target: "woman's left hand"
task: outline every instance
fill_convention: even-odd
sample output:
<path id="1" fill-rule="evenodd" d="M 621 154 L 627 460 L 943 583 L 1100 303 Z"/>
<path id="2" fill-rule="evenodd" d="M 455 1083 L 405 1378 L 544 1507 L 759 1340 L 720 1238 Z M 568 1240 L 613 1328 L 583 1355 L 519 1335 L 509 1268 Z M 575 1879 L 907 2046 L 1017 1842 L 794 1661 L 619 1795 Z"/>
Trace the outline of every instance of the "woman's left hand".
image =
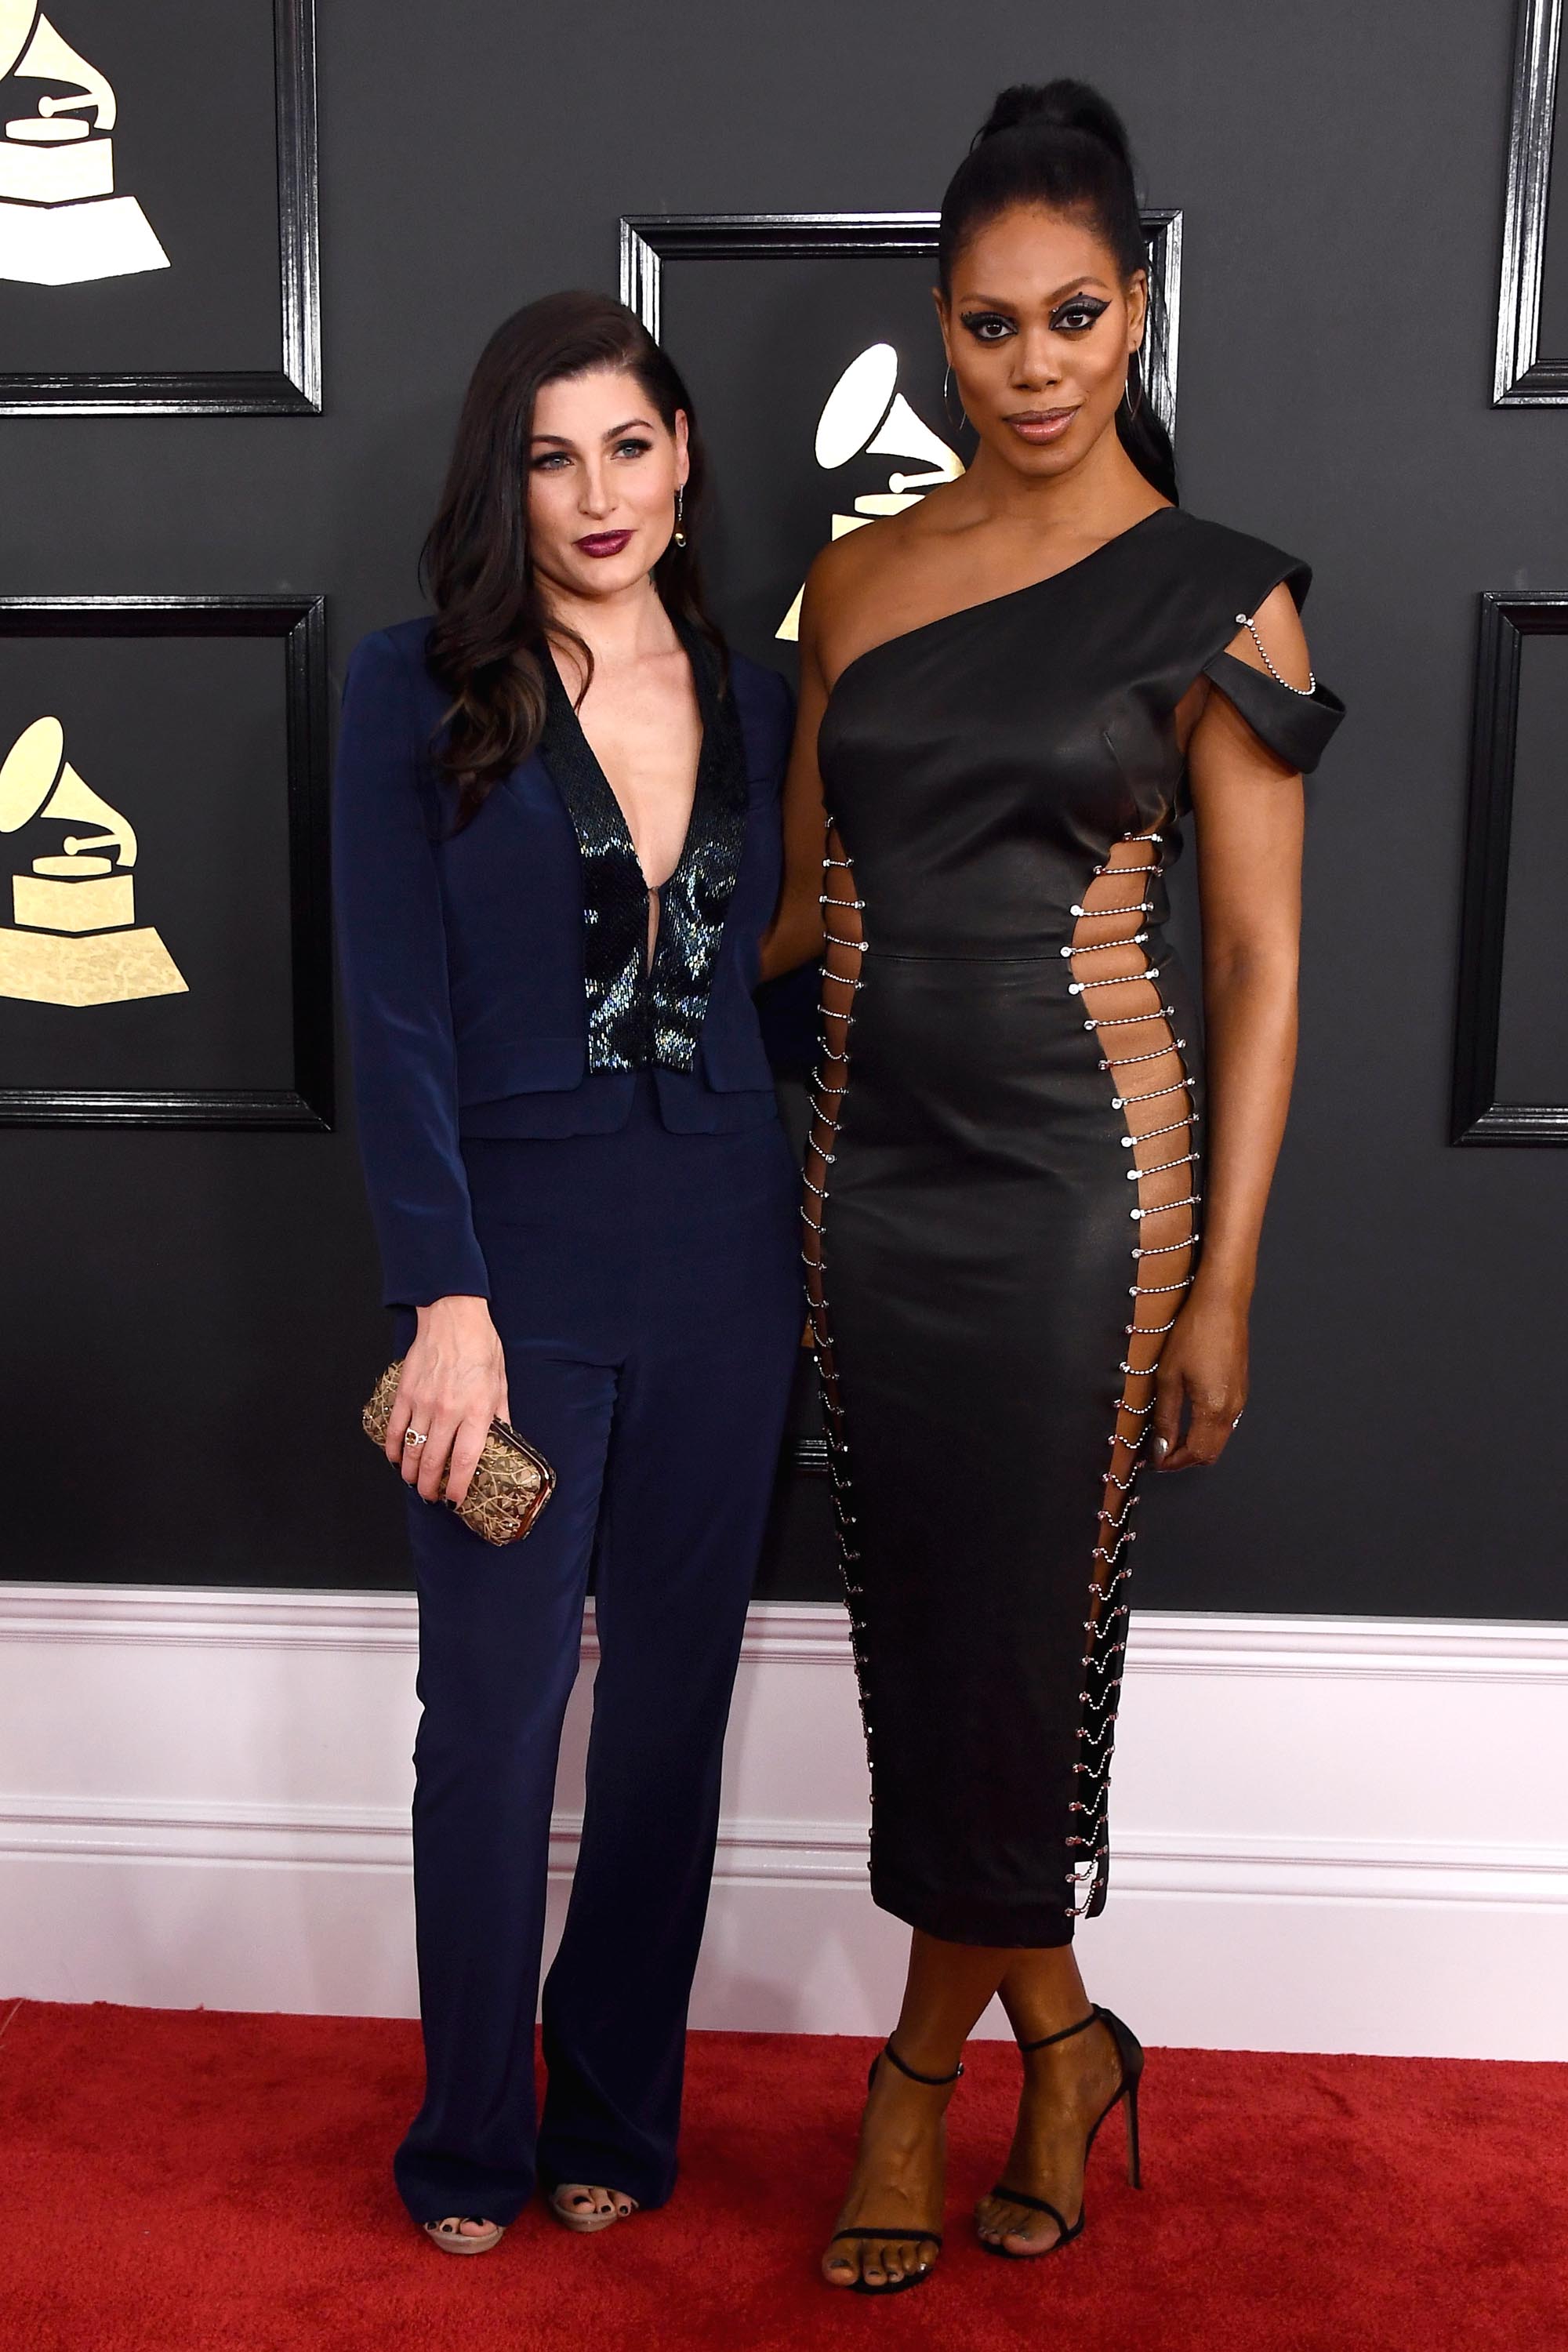
<path id="1" fill-rule="evenodd" d="M 1247 1312 L 1246 1303 L 1221 1297 L 1208 1297 L 1195 1284 L 1168 1338 L 1157 1368 L 1151 1444 L 1154 1465 L 1163 1472 L 1211 1464 L 1220 1456 L 1245 1406 L 1247 1391 Z M 1188 1416 L 1185 1435 L 1181 1433 L 1184 1408 Z"/>

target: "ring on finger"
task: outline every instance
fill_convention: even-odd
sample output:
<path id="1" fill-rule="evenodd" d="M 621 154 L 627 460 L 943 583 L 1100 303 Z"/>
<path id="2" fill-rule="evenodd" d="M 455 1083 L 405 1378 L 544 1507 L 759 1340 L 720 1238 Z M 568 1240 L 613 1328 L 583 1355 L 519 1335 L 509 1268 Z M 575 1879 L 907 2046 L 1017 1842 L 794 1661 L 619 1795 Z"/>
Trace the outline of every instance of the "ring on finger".
<path id="1" fill-rule="evenodd" d="M 427 1440 L 428 1433 L 418 1433 L 410 1428 L 405 1432 L 402 1443 L 405 1446 L 421 1447 Z"/>

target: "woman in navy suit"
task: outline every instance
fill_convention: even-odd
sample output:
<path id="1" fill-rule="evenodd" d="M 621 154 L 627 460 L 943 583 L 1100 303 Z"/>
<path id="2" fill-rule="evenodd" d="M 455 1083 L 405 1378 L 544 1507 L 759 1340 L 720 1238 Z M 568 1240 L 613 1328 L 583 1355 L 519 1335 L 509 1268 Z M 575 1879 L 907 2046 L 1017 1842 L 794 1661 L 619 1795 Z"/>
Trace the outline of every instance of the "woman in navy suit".
<path id="1" fill-rule="evenodd" d="M 794 1171 L 751 998 L 781 869 L 778 791 L 792 721 L 784 681 L 727 651 L 704 613 L 686 521 L 701 488 L 701 455 L 681 380 L 629 310 L 593 293 L 535 301 L 500 329 L 477 367 L 425 563 L 436 614 L 367 637 L 350 664 L 336 792 L 335 886 L 363 1160 L 405 1368 L 386 1447 L 405 1476 L 421 1616 L 414 1864 L 427 2095 L 394 2165 L 407 2209 L 446 2252 L 489 2251 L 542 2179 L 566 2226 L 595 2231 L 668 2199 L 675 2178 L 686 2013 L 711 1876 L 724 1726 L 801 1324 Z M 542 1991 L 548 2095 L 536 2123 L 533 2053 L 553 1784 L 591 1568 L 600 1653 L 580 1851 L 563 1941 Z M 558 1490 L 524 1547 L 493 1549 L 434 1501 L 443 1469 L 460 1501 L 492 1416 L 510 1420 L 554 1465 Z"/>

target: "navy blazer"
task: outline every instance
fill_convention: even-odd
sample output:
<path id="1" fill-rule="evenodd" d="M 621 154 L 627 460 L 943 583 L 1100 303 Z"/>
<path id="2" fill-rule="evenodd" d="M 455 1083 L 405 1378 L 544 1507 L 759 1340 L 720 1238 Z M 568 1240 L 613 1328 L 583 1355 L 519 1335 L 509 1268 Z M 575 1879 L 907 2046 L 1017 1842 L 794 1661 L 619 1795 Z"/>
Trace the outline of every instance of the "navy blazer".
<path id="1" fill-rule="evenodd" d="M 466 1137 L 541 1137 L 611 1131 L 626 1121 L 637 1079 L 631 1069 L 589 1069 L 584 863 L 577 832 L 556 779 L 537 751 L 495 787 L 468 825 L 451 831 L 452 790 L 438 781 L 430 751 L 450 698 L 426 667 L 426 618 L 369 635 L 349 663 L 334 792 L 334 892 L 363 1164 L 389 1305 L 422 1304 L 449 1294 L 489 1296 L 489 1278 L 474 1228 L 459 1142 Z M 654 1068 L 663 1121 L 673 1131 L 713 1132 L 759 1124 L 776 1116 L 776 1098 L 752 1002 L 761 935 L 773 918 L 782 873 L 780 788 L 790 740 L 794 698 L 781 677 L 735 655 L 731 682 L 743 749 L 747 794 L 736 875 L 711 971 L 692 1068 Z"/>

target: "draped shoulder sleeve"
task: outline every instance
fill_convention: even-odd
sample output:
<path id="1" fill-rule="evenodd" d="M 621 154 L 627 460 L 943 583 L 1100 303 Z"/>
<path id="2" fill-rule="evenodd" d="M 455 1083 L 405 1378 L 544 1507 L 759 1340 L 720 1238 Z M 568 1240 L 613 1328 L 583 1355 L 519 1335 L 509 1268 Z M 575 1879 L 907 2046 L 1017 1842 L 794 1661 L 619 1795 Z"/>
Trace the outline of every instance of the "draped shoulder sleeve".
<path id="1" fill-rule="evenodd" d="M 1206 663 L 1204 674 L 1224 692 L 1266 746 L 1290 767 L 1303 773 L 1312 772 L 1344 715 L 1343 705 L 1320 680 L 1310 692 L 1294 688 L 1223 650 Z"/>
<path id="2" fill-rule="evenodd" d="M 1306 563 L 1261 541 L 1210 524 L 1206 568 L 1211 571 L 1210 593 L 1224 608 L 1214 624 L 1224 641 L 1202 666 L 1202 674 L 1222 691 L 1266 746 L 1280 760 L 1302 773 L 1313 772 L 1345 713 L 1342 700 L 1319 680 L 1309 689 L 1299 689 L 1268 671 L 1258 669 L 1224 649 L 1238 630 L 1246 626 L 1275 587 L 1287 584 L 1299 611 L 1304 606 L 1313 574 Z"/>

